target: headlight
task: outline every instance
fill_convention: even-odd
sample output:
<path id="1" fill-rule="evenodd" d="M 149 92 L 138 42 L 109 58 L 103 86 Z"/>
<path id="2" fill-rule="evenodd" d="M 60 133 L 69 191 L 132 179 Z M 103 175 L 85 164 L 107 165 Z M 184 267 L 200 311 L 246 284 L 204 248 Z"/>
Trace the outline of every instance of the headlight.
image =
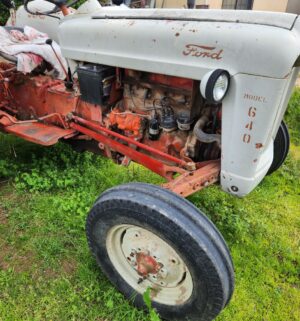
<path id="1" fill-rule="evenodd" d="M 204 76 L 202 80 L 201 79 L 200 89 L 202 96 L 212 103 L 220 103 L 224 98 L 229 88 L 230 80 L 230 76 L 228 72 L 224 70 L 220 69 L 210 72 Z"/>

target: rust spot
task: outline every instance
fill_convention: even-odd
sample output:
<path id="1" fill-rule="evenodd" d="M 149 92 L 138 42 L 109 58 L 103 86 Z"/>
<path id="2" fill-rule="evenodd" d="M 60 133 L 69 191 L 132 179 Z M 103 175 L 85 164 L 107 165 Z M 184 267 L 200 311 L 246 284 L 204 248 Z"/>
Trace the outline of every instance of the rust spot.
<path id="1" fill-rule="evenodd" d="M 181 34 L 177 32 L 175 35 L 177 37 Z"/>
<path id="2" fill-rule="evenodd" d="M 180 289 L 180 293 L 181 292 L 179 297 L 177 301 L 176 300 L 176 304 L 180 305 L 181 304 L 183 303 L 183 298 L 184 294 L 188 291 L 187 290 L 183 285 Z"/>
<path id="3" fill-rule="evenodd" d="M 255 145 L 256 149 L 261 149 L 263 146 L 263 144 L 261 143 L 256 143 Z"/>
<path id="4" fill-rule="evenodd" d="M 144 253 L 140 252 L 141 253 L 137 253 L 136 257 L 137 265 L 138 265 L 137 269 L 138 273 L 142 276 L 146 276 L 150 273 L 156 274 L 160 270 L 161 266 L 153 257 Z"/>

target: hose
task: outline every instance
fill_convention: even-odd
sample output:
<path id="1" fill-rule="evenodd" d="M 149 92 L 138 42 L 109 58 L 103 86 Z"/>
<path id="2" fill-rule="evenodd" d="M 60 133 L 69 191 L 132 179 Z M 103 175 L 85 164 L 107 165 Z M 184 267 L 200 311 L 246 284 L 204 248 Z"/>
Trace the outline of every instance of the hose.
<path id="1" fill-rule="evenodd" d="M 216 142 L 218 145 L 219 147 L 221 144 L 221 135 L 217 134 L 208 134 L 203 131 L 203 129 L 205 125 L 208 121 L 209 120 L 207 116 L 205 115 L 203 115 L 197 122 L 194 127 L 193 133 L 200 142 L 207 143 L 211 143 Z"/>

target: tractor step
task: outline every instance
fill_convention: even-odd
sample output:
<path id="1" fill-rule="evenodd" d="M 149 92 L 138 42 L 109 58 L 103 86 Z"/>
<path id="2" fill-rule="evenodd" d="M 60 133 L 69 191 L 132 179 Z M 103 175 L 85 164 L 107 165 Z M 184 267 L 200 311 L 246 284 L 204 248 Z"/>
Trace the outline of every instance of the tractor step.
<path id="1" fill-rule="evenodd" d="M 73 129 L 65 129 L 52 125 L 45 124 L 41 123 L 20 123 L 8 126 L 3 129 L 8 133 L 12 134 L 28 141 L 41 145 L 48 146 L 56 144 L 58 140 L 67 136 L 72 136 L 76 131 Z"/>

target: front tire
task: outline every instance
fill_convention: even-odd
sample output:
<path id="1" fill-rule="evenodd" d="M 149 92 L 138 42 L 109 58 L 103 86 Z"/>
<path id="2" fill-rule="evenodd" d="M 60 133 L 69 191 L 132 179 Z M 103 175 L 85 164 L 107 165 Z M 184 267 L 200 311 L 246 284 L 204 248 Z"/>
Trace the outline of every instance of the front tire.
<path id="1" fill-rule="evenodd" d="M 285 160 L 288 154 L 290 146 L 290 138 L 288 129 L 284 121 L 282 121 L 275 138 L 274 143 L 274 152 L 273 161 L 268 171 L 267 175 L 270 175 L 281 167 Z"/>
<path id="2" fill-rule="evenodd" d="M 233 292 L 234 284 L 234 275 L 232 261 L 227 247 L 224 240 L 215 227 L 198 209 L 189 202 L 175 194 L 159 187 L 147 184 L 134 183 L 120 186 L 111 189 L 102 194 L 93 207 L 87 219 L 86 229 L 89 246 L 96 259 L 98 264 L 110 280 L 128 299 L 132 299 L 137 307 L 144 308 L 143 294 L 150 286 L 153 306 L 163 318 L 170 320 L 177 320 L 206 321 L 214 319 L 228 303 Z M 140 264 L 141 256 L 145 265 Z M 146 268 L 147 275 L 142 274 Z"/>

